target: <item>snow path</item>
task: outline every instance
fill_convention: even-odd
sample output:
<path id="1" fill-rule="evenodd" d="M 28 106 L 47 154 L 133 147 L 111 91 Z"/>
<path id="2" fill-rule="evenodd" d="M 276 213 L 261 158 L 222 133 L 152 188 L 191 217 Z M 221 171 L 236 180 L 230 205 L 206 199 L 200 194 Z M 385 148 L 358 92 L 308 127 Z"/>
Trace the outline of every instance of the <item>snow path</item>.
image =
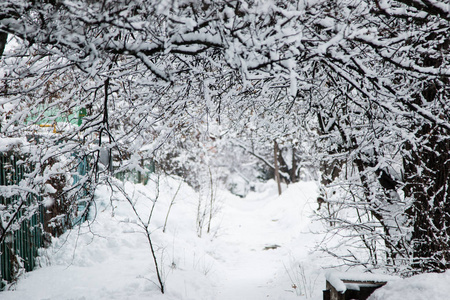
<path id="1" fill-rule="evenodd" d="M 256 300 L 261 299 L 298 299 L 288 274 L 291 267 L 290 260 L 294 255 L 296 261 L 307 261 L 308 249 L 313 246 L 307 243 L 313 241 L 308 227 L 309 218 L 316 194 L 314 187 L 309 184 L 299 184 L 292 186 L 280 197 L 274 196 L 273 190 L 262 193 L 251 194 L 244 199 L 229 199 L 223 209 L 223 220 L 221 226 L 224 235 L 217 238 L 223 245 L 220 259 L 225 263 L 221 282 L 218 287 L 217 300 L 240 299 Z M 304 244 L 298 243 L 298 239 L 303 239 Z"/>

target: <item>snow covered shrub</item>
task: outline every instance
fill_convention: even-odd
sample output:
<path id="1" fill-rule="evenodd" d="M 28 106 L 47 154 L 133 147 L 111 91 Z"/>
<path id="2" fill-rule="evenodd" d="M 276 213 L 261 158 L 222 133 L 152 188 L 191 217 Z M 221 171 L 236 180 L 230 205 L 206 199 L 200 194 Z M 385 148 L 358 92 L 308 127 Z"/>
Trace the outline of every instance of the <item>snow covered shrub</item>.
<path id="1" fill-rule="evenodd" d="M 45 209 L 44 220 L 44 230 L 48 233 L 55 237 L 58 237 L 68 229 L 72 227 L 72 222 L 75 218 L 77 213 L 77 204 L 76 199 L 70 197 L 67 192 L 67 188 L 71 186 L 72 179 L 70 175 L 64 167 L 64 165 L 58 158 L 51 158 L 45 163 L 47 164 L 43 171 L 49 176 L 44 186 L 44 205 Z"/>

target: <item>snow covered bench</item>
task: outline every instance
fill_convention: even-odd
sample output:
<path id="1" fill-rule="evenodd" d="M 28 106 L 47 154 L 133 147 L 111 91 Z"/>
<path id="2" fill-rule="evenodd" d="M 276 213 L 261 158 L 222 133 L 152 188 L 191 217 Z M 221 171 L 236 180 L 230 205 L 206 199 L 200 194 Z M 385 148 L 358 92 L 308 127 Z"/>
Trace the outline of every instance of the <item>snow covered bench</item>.
<path id="1" fill-rule="evenodd" d="M 378 288 L 384 285 L 389 281 L 400 279 L 397 277 L 385 275 L 362 273 L 345 273 L 333 271 L 326 274 L 326 290 L 324 290 L 323 299 L 326 300 L 349 300 L 353 299 L 360 300 L 365 300 Z"/>

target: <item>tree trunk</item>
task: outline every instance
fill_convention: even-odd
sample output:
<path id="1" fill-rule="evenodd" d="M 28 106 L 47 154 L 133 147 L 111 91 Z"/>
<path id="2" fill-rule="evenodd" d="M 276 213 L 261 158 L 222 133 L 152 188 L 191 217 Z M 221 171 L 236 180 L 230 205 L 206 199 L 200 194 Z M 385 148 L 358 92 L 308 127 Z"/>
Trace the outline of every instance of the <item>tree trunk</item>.
<path id="1" fill-rule="evenodd" d="M 3 54 L 6 44 L 7 40 L 7 34 L 2 32 L 0 32 L 0 59 Z"/>
<path id="2" fill-rule="evenodd" d="M 298 181 L 297 174 L 297 165 L 295 157 L 295 147 L 296 146 L 292 145 L 292 167 L 290 171 L 290 178 L 292 183 L 294 183 Z"/>
<path id="3" fill-rule="evenodd" d="M 427 140 L 421 144 L 421 148 L 414 150 L 411 146 L 407 145 L 410 155 L 404 157 L 405 180 L 406 184 L 404 189 L 405 195 L 413 200 L 412 206 L 407 211 L 413 221 L 412 246 L 414 261 L 413 267 L 418 272 L 441 272 L 450 267 L 450 145 L 449 132 L 427 124 L 422 126 L 417 133 L 418 138 L 428 136 Z"/>
<path id="4" fill-rule="evenodd" d="M 279 170 L 278 161 L 278 145 L 275 139 L 274 141 L 274 165 L 275 171 L 274 169 L 275 174 L 275 178 L 277 183 L 279 196 L 282 192 L 281 187 Z"/>

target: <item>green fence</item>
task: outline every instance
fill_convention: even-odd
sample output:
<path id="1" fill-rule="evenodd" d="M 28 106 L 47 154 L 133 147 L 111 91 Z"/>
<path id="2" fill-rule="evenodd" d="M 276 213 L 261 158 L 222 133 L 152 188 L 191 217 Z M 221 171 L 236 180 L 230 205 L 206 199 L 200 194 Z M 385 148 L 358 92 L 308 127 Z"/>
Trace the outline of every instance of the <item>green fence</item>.
<path id="1" fill-rule="evenodd" d="M 46 208 L 41 205 L 35 205 L 42 202 L 39 196 L 29 194 L 26 197 L 25 202 L 21 209 L 17 210 L 22 200 L 19 195 L 8 197 L 0 193 L 0 209 L 5 213 L 10 208 L 9 218 L 0 227 L 0 236 L 11 219 L 17 221 L 15 228 L 10 228 L 6 237 L 0 241 L 0 290 L 2 290 L 8 282 L 14 281 L 23 270 L 30 271 L 35 268 L 36 259 L 38 255 L 38 249 L 44 246 L 45 237 L 55 233 L 50 232 L 48 227 L 49 215 Z M 18 162 L 26 160 L 16 153 L 9 151 L 0 154 L 0 186 L 5 186 L 18 185 L 19 183 L 30 170 L 25 168 L 31 168 L 25 164 Z M 155 171 L 155 166 L 152 160 L 144 162 L 144 159 L 140 162 L 145 172 L 134 171 L 116 173 L 116 177 L 124 181 L 127 180 L 137 183 L 147 183 L 150 174 Z M 78 201 L 77 213 L 64 226 L 63 230 L 81 223 L 86 220 L 85 214 L 81 214 L 86 208 L 87 203 L 84 201 Z M 85 176 L 89 168 L 87 159 L 85 157 L 79 159 L 77 166 L 77 175 L 74 175 L 74 184 L 79 182 L 81 176 Z M 31 216 L 29 209 L 31 207 L 36 207 Z M 87 194 L 80 194 L 79 197 L 84 198 Z M 20 226 L 17 225 L 20 220 Z"/>
<path id="2" fill-rule="evenodd" d="M 19 226 L 13 227 L 6 235 L 3 241 L 0 245 L 0 280 L 1 278 L 0 289 L 7 282 L 13 281 L 21 270 L 31 271 L 35 266 L 35 261 L 38 254 L 38 249 L 43 246 L 43 233 L 42 228 L 44 213 L 44 207 L 38 206 L 31 218 L 23 218 L 25 213 L 29 213 L 23 208 L 10 212 L 8 223 L 13 217 L 16 222 L 24 219 Z M 10 151 L 5 153 L 0 153 L 0 185 L 3 186 L 17 185 L 23 178 L 26 166 L 18 163 L 19 158 Z M 10 197 L 6 197 L 0 194 L 0 202 L 3 210 L 14 205 L 19 206 L 22 201 L 18 195 Z M 32 203 L 39 203 L 37 196 L 29 194 L 25 200 L 26 203 L 21 207 L 30 207 Z M 4 231 L 7 224 L 2 224 L 0 230 Z"/>
<path id="3" fill-rule="evenodd" d="M 0 269 L 0 291 L 4 288 L 6 283 L 10 282 L 15 280 L 22 270 L 30 271 L 35 268 L 36 259 L 38 255 L 38 249 L 44 246 L 44 237 L 53 234 L 48 227 L 51 217 L 42 205 L 35 205 L 42 202 L 39 196 L 29 194 L 25 199 L 25 203 L 21 206 L 22 200 L 19 195 L 7 197 L 0 192 L 0 212 L 8 215 L 0 224 Z M 0 186 L 5 186 L 18 185 L 28 171 L 29 166 L 19 162 L 24 160 L 24 158 L 20 158 L 18 154 L 11 151 L 0 152 Z M 86 109 L 82 108 L 75 113 L 63 117 L 57 108 L 51 108 L 39 107 L 36 114 L 42 114 L 41 119 L 35 123 L 43 127 L 52 126 L 57 133 L 57 124 L 60 122 L 76 124 L 80 126 L 83 118 L 86 114 Z M 62 231 L 86 220 L 86 215 L 78 216 L 78 214 L 84 211 L 86 207 L 86 202 L 79 201 L 76 213 L 74 219 L 63 225 Z M 88 164 L 86 158 L 80 160 L 77 171 L 80 176 L 73 176 L 76 183 L 81 175 L 85 175 L 88 168 Z M 11 219 L 14 220 L 15 226 L 7 227 Z M 82 195 L 77 195 L 81 198 L 86 197 L 85 190 Z M 35 115 L 26 121 L 31 121 L 37 118 Z M 30 207 L 35 208 L 30 217 Z M 2 233 L 9 232 L 4 236 Z M 16 208 L 24 207 L 20 209 Z"/>

